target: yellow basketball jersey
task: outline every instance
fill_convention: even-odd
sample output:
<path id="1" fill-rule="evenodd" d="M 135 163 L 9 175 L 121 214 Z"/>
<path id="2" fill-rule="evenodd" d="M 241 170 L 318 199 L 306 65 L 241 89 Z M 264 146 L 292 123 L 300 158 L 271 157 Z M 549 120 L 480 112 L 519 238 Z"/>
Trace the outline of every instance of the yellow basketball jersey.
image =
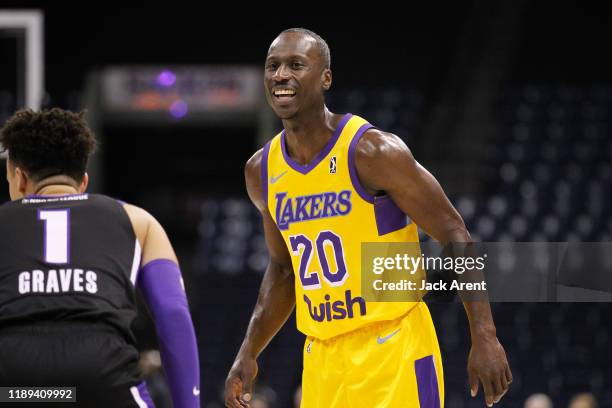
<path id="1" fill-rule="evenodd" d="M 268 142 L 263 150 L 262 175 L 264 194 L 270 213 L 281 232 L 292 258 L 295 277 L 296 311 L 298 329 L 305 334 L 320 339 L 327 339 L 356 329 L 373 322 L 394 319 L 404 314 L 414 306 L 415 302 L 366 302 L 361 296 L 361 244 L 368 242 L 418 242 L 417 226 L 398 208 L 388 196 L 372 196 L 360 185 L 355 168 L 355 148 L 360 137 L 372 127 L 365 119 L 346 113 L 324 148 L 309 165 L 299 165 L 287 153 L 284 130 Z"/>

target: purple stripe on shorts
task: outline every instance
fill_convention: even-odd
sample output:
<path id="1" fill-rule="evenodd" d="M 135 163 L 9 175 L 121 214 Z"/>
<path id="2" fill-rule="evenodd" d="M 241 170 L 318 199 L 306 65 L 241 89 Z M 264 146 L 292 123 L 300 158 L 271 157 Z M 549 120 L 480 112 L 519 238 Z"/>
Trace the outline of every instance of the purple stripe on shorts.
<path id="1" fill-rule="evenodd" d="M 261 163 L 261 170 L 262 186 L 263 198 L 267 209 L 268 203 L 268 158 L 271 142 L 272 141 L 268 141 L 263 149 Z"/>
<path id="2" fill-rule="evenodd" d="M 441 408 L 437 376 L 433 356 L 431 355 L 415 361 L 415 371 L 417 382 L 420 408 Z"/>
<path id="3" fill-rule="evenodd" d="M 405 227 L 409 222 L 407 215 L 401 210 L 389 196 L 376 196 L 374 203 L 374 210 L 378 234 L 380 236 L 399 230 Z"/>
<path id="4" fill-rule="evenodd" d="M 136 386 L 139 394 L 141 398 L 146 404 L 148 408 L 155 408 L 155 406 L 149 394 L 145 381 L 143 381 Z"/>

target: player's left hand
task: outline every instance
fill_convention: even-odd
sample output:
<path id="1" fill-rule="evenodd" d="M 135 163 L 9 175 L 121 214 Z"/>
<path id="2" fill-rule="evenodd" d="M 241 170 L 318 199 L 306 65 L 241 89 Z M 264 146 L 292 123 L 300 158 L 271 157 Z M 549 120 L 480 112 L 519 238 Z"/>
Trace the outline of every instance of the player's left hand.
<path id="1" fill-rule="evenodd" d="M 486 403 L 489 408 L 495 403 L 499 402 L 506 393 L 512 380 L 512 374 L 506 356 L 505 350 L 494 335 L 487 337 L 482 337 L 473 339 L 468 361 L 468 372 L 472 398 L 475 397 L 478 393 L 480 383 L 482 383 Z"/>

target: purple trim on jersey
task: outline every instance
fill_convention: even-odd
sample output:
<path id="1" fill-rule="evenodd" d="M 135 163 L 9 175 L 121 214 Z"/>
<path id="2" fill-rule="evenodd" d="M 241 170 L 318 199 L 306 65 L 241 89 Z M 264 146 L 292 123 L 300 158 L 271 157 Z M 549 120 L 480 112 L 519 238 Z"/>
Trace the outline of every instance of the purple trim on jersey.
<path id="1" fill-rule="evenodd" d="M 173 261 L 166 259 L 156 259 L 143 266 L 138 276 L 137 284 L 141 291 L 155 322 L 156 330 L 159 341 L 161 358 L 173 401 L 173 406 L 178 407 L 193 408 L 200 407 L 200 399 L 199 392 L 194 393 L 194 387 L 200 388 L 199 360 L 196 337 L 185 292 L 183 288 L 179 266 Z"/>
<path id="2" fill-rule="evenodd" d="M 47 262 L 47 221 L 42 219 L 41 216 L 41 209 L 37 209 L 37 217 L 38 221 L 43 221 L 43 255 L 42 259 L 46 262 Z"/>
<path id="3" fill-rule="evenodd" d="M 415 372 L 417 381 L 419 401 L 421 408 L 440 408 L 440 398 L 437 378 L 433 355 L 431 355 L 415 361 Z"/>
<path id="4" fill-rule="evenodd" d="M 269 184 L 268 175 L 268 159 L 271 142 L 272 141 L 268 141 L 263 149 L 261 163 L 262 192 L 264 201 L 267 209 L 268 207 L 268 182 Z"/>
<path id="5" fill-rule="evenodd" d="M 139 383 L 136 387 L 141 398 L 144 401 L 148 408 L 155 408 L 155 406 L 149 393 L 145 381 Z"/>
<path id="6" fill-rule="evenodd" d="M 71 210 L 72 209 L 68 208 L 66 209 L 67 213 L 67 226 L 66 224 L 67 231 L 66 229 L 67 235 L 67 246 L 66 250 L 67 258 L 66 257 L 67 262 L 65 263 L 70 263 L 71 261 Z"/>
<path id="7" fill-rule="evenodd" d="M 355 153 L 358 142 L 362 136 L 365 132 L 374 127 L 370 124 L 366 123 L 360 127 L 353 138 L 349 146 L 348 159 L 349 168 L 349 172 L 352 184 L 355 189 L 362 199 L 374 205 L 374 196 L 368 193 L 365 189 L 361 184 L 358 177 L 355 164 Z"/>
<path id="8" fill-rule="evenodd" d="M 395 203 L 389 196 L 385 195 L 386 196 L 376 196 L 374 199 L 374 211 L 378 234 L 380 236 L 402 229 L 409 224 L 409 220 L 407 216 Z"/>
<path id="9" fill-rule="evenodd" d="M 294 161 L 288 154 L 286 146 L 286 132 L 284 129 L 281 134 L 281 148 L 284 159 L 289 166 L 302 174 L 307 174 L 319 164 L 330 152 L 336 143 L 342 131 L 347 123 L 353 115 L 347 112 L 342 118 L 340 122 L 332 134 L 326 145 L 315 157 L 308 165 L 302 165 Z"/>

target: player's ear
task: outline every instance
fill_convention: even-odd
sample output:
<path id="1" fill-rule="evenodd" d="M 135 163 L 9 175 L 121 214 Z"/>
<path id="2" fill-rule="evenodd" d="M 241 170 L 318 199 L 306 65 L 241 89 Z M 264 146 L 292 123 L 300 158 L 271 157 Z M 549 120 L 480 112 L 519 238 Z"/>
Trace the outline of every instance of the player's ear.
<path id="1" fill-rule="evenodd" d="M 79 193 L 84 193 L 88 187 L 89 179 L 87 171 L 84 175 L 83 179 L 79 187 Z"/>
<path id="2" fill-rule="evenodd" d="M 322 76 L 322 86 L 325 91 L 329 90 L 331 86 L 332 82 L 332 74 L 331 69 L 327 68 L 326 67 L 323 71 Z"/>
<path id="3" fill-rule="evenodd" d="M 21 194 L 25 195 L 25 193 L 28 187 L 28 184 L 30 180 L 26 172 L 21 169 L 20 167 L 16 166 L 15 169 L 15 179 L 17 183 L 17 189 Z"/>

